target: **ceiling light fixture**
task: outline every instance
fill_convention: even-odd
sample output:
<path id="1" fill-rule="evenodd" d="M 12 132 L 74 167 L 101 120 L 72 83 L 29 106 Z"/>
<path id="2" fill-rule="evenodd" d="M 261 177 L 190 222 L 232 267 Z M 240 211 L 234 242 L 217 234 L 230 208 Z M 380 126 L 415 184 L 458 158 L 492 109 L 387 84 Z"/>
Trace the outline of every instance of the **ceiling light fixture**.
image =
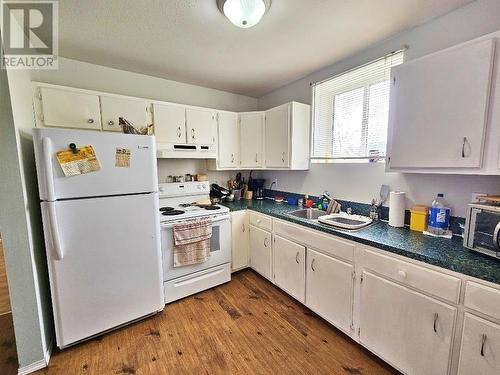
<path id="1" fill-rule="evenodd" d="M 265 13 L 269 8 L 271 4 L 271 0 L 217 0 L 217 5 L 220 11 L 236 26 L 243 28 L 249 28 L 256 25 L 262 18 Z"/>

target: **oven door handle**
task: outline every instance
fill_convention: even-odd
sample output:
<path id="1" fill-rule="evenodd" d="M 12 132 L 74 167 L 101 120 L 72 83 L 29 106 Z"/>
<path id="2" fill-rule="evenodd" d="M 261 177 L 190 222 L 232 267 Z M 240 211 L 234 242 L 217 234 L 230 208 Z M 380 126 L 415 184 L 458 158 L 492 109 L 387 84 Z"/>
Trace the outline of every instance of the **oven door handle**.
<path id="1" fill-rule="evenodd" d="M 212 218 L 212 224 L 226 220 L 229 220 L 230 216 L 229 214 L 225 215 L 222 215 Z M 172 228 L 174 224 L 181 223 L 188 221 L 189 221 L 189 219 L 187 220 L 175 223 L 174 222 L 166 223 L 161 224 L 161 229 L 167 229 Z"/>
<path id="2" fill-rule="evenodd" d="M 496 248 L 497 248 L 497 252 L 500 251 L 499 237 L 500 231 L 500 221 L 496 226 L 494 230 L 493 237 L 493 242 Z"/>

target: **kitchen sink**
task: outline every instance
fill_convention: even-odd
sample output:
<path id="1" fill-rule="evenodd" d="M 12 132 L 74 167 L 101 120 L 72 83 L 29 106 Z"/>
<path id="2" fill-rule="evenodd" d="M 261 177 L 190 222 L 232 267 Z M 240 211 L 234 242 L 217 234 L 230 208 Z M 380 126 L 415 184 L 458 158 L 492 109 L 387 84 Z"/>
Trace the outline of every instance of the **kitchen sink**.
<path id="1" fill-rule="evenodd" d="M 324 216 L 325 215 L 324 211 L 312 208 L 308 208 L 306 209 L 302 209 L 294 211 L 288 213 L 289 215 L 297 217 L 311 220 L 315 220 L 319 218 L 320 216 Z"/>
<path id="2" fill-rule="evenodd" d="M 350 214 L 344 212 L 340 212 L 340 213 L 328 215 L 323 215 L 318 218 L 318 222 L 325 224 L 335 227 L 352 230 L 356 229 L 360 229 L 367 226 L 371 224 L 373 220 L 370 218 L 365 216 Z"/>

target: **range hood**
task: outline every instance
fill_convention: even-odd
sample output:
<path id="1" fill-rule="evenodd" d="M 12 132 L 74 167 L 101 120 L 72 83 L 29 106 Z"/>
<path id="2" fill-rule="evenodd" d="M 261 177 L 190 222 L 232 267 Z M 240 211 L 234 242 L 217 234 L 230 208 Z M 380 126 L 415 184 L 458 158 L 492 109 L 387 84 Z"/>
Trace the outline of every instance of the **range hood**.
<path id="1" fill-rule="evenodd" d="M 203 145 L 187 144 L 179 144 L 161 143 L 157 143 L 157 158 L 173 158 L 171 159 L 179 158 L 202 159 L 216 159 L 216 145 L 214 144 Z"/>

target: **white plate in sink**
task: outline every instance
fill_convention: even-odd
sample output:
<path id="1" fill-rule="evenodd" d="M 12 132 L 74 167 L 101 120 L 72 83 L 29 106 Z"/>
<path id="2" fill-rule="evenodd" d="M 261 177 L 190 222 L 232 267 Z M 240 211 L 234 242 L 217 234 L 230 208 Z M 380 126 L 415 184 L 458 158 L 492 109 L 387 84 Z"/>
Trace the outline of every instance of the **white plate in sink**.
<path id="1" fill-rule="evenodd" d="M 371 218 L 364 216 L 360 215 L 348 214 L 344 212 L 334 214 L 321 216 L 318 219 L 318 221 L 324 224 L 329 225 L 335 227 L 346 229 L 359 229 L 367 226 L 373 222 Z"/>

